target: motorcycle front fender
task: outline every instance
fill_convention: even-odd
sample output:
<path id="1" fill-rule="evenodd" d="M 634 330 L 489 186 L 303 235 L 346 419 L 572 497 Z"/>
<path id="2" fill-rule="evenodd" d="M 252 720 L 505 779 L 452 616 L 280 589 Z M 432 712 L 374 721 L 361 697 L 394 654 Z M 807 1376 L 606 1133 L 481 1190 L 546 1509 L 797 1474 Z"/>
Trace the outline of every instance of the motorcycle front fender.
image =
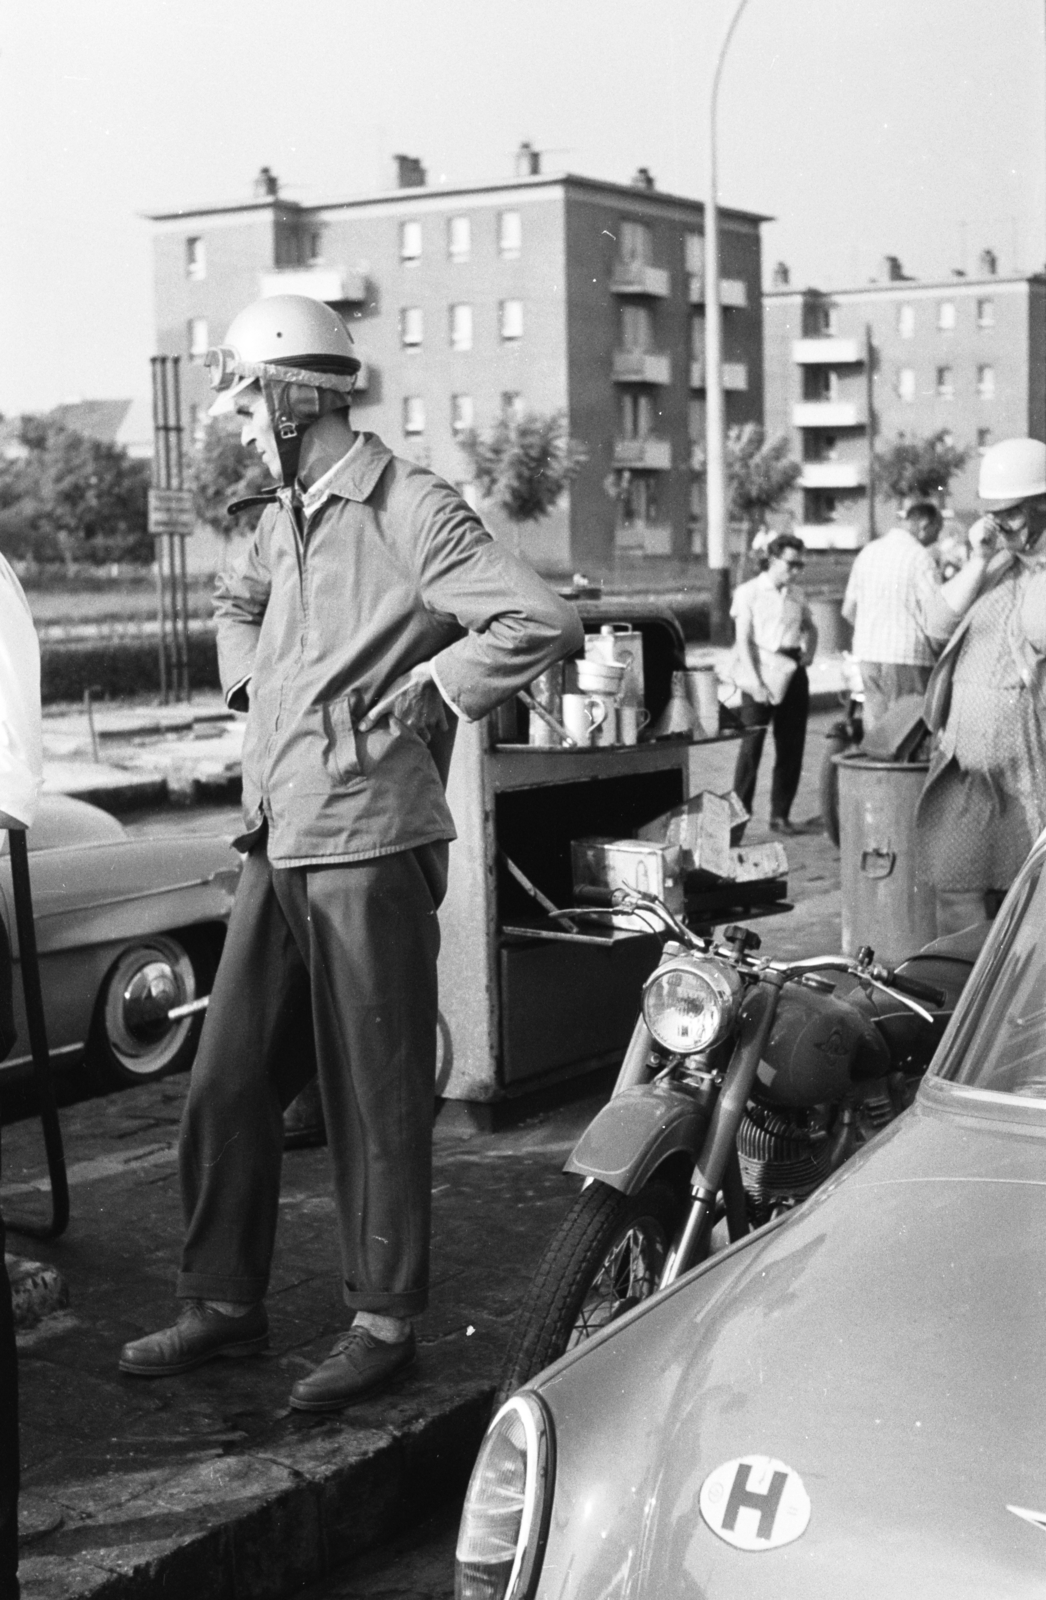
<path id="1" fill-rule="evenodd" d="M 565 1172 L 598 1180 L 626 1194 L 639 1191 L 666 1158 L 681 1151 L 694 1161 L 710 1117 L 708 1107 L 692 1096 L 668 1086 L 648 1086 L 629 1088 L 614 1096 L 589 1124 L 564 1167 Z"/>

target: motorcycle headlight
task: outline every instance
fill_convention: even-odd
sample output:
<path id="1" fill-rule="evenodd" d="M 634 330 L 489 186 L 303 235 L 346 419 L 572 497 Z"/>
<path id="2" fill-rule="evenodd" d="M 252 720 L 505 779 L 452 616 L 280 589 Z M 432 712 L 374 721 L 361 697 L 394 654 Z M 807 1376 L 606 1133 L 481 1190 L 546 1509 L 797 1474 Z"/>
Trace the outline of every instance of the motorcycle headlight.
<path id="1" fill-rule="evenodd" d="M 455 1575 L 455 1600 L 528 1600 L 537 1578 L 547 1530 L 553 1478 L 551 1425 L 538 1397 L 526 1393 L 513 1396 L 498 1412 L 486 1434 L 470 1480 L 457 1541 Z"/>
<path id="2" fill-rule="evenodd" d="M 741 981 L 732 965 L 712 957 L 696 959 L 680 959 L 661 967 L 648 982 L 643 996 L 643 1013 L 647 1026 L 657 1043 L 674 1054 L 690 1054 L 710 1048 L 726 1036 L 733 1024 L 740 1006 L 743 990 Z"/>

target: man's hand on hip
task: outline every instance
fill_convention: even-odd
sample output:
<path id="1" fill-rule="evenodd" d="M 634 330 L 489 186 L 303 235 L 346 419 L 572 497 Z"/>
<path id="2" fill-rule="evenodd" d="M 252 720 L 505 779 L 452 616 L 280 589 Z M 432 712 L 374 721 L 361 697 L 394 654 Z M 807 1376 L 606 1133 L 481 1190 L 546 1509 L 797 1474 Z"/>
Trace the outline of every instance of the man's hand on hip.
<path id="1" fill-rule="evenodd" d="M 383 696 L 368 712 L 359 725 L 360 732 L 368 732 L 386 715 L 423 736 L 431 729 L 448 727 L 445 703 L 434 681 L 430 663 L 419 663 L 408 673 L 395 680 Z"/>

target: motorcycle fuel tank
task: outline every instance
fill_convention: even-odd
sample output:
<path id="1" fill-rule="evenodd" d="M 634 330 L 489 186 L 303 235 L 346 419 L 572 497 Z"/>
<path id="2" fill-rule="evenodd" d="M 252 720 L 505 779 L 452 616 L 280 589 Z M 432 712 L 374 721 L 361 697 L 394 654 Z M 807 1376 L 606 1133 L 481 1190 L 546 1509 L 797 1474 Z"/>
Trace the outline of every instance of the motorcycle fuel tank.
<path id="1" fill-rule="evenodd" d="M 782 992 L 770 1038 L 757 1072 L 758 1097 L 765 1102 L 799 1109 L 842 1099 L 854 1084 L 878 1078 L 891 1071 L 889 1050 L 871 1020 L 829 991 L 800 982 L 787 984 Z"/>

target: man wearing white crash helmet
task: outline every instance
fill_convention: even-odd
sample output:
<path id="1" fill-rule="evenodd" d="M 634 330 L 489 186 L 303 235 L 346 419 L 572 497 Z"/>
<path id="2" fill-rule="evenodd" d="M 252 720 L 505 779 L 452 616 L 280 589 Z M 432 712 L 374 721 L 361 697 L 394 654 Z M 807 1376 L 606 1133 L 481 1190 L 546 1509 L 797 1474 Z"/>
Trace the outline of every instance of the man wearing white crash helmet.
<path id="1" fill-rule="evenodd" d="M 395 456 L 374 434 L 354 431 L 348 407 L 358 364 L 347 329 L 331 308 L 303 297 L 281 296 L 253 304 L 236 319 L 211 361 L 219 411 L 231 409 L 277 481 L 243 561 L 216 583 L 219 666 L 228 703 L 248 713 L 242 754 L 246 861 L 193 1072 L 179 1147 L 186 1232 L 177 1292 L 185 1304 L 176 1325 L 125 1345 L 120 1369 L 137 1377 L 171 1376 L 218 1355 L 250 1354 L 268 1342 L 264 1305 L 275 1234 L 284 1109 L 316 1070 L 330 1143 L 346 1302 L 354 1319 L 328 1359 L 293 1387 L 291 1405 L 305 1411 L 333 1411 L 393 1377 L 415 1354 L 412 1318 L 426 1306 L 437 1012 L 438 907 L 445 887 L 452 823 L 444 794 L 456 720 L 478 720 L 583 641 L 577 614 L 487 531 L 457 493 L 435 474 Z"/>
<path id="2" fill-rule="evenodd" d="M 992 914 L 1046 820 L 1046 444 L 1032 438 L 1015 438 L 990 446 L 982 458 L 978 491 L 987 511 L 969 530 L 970 561 L 940 588 L 928 622 L 931 637 L 942 650 L 927 687 L 924 716 L 936 738 L 930 768 L 917 813 L 917 849 L 922 872 L 935 889 L 939 933 L 954 932 Z"/>

